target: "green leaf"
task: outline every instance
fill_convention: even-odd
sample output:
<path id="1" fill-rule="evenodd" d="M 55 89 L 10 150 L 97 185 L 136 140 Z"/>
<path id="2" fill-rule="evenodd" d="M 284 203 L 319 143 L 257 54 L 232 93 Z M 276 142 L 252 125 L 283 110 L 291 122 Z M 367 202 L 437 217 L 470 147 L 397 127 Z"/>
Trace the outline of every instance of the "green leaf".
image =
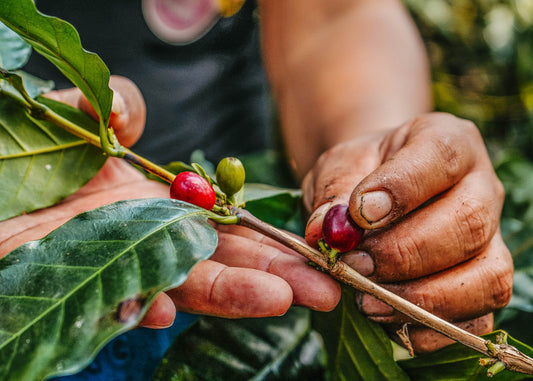
<path id="1" fill-rule="evenodd" d="M 321 333 L 325 340 L 328 357 L 328 368 L 332 380 L 409 380 L 406 374 L 398 365 L 393 356 L 393 349 L 391 341 L 381 326 L 364 317 L 356 308 L 353 291 L 344 287 L 341 301 L 334 311 L 327 313 L 316 312 L 313 326 Z"/>
<path id="2" fill-rule="evenodd" d="M 23 67 L 27 62 L 31 54 L 32 50 L 31 46 L 27 43 L 19 36 L 0 21 L 0 66 L 7 70 L 14 70 Z"/>
<path id="3" fill-rule="evenodd" d="M 21 71 L 16 71 L 16 73 L 22 77 L 24 86 L 27 92 L 30 97 L 35 98 L 38 96 L 50 91 L 54 89 L 55 85 L 53 81 L 49 80 L 45 80 L 37 77 L 25 72 Z"/>
<path id="4" fill-rule="evenodd" d="M 284 194 L 288 194 L 293 198 L 301 198 L 301 191 L 298 189 L 282 188 L 269 185 L 265 184 L 251 183 L 246 183 L 244 189 L 244 201 L 248 202 L 256 200 L 268 198 Z"/>
<path id="5" fill-rule="evenodd" d="M 479 365 L 479 359 L 484 356 L 478 352 L 458 343 L 456 343 L 439 350 L 422 356 L 418 356 L 412 359 L 399 362 L 400 366 L 406 371 L 413 380 L 421 381 L 456 380 L 456 381 L 467 380 L 471 381 L 478 380 L 518 380 L 529 379 L 532 377 L 522 374 L 508 371 L 504 371 L 490 378 L 486 375 L 487 369 Z M 508 336 L 508 344 L 514 346 L 528 356 L 532 356 L 533 352 L 532 348 Z M 495 342 L 496 335 L 500 332 L 494 332 L 483 337 Z"/>
<path id="6" fill-rule="evenodd" d="M 37 10 L 32 0 L 1 0 L 0 5 L 0 20 L 32 46 L 38 53 L 42 55 L 55 65 L 74 85 L 80 89 L 87 98 L 99 117 L 101 125 L 107 126 L 110 114 L 113 94 L 108 85 L 110 74 L 108 68 L 96 54 L 85 51 L 81 44 L 79 35 L 73 26 L 64 21 L 57 18 L 44 15 Z"/>
<path id="7" fill-rule="evenodd" d="M 230 320 L 206 317 L 200 319 L 194 326 L 178 337 L 166 354 L 154 377 L 153 381 L 184 380 L 207 380 L 211 381 L 224 380 L 322 380 L 325 362 L 322 341 L 318 334 L 311 329 L 309 311 L 302 308 L 293 308 L 282 317 L 255 319 Z"/>
<path id="8" fill-rule="evenodd" d="M 302 214 L 301 191 L 296 189 L 282 188 L 275 187 L 263 184 L 252 184 L 246 183 L 244 187 L 243 198 L 246 203 L 246 209 L 258 218 L 275 226 L 301 235 L 304 233 L 304 226 Z"/>
<path id="9" fill-rule="evenodd" d="M 201 150 L 196 150 L 191 153 L 190 161 L 191 163 L 195 163 L 201 166 L 207 175 L 211 177 L 213 180 L 215 177 L 215 172 L 216 168 L 214 164 L 206 159 L 204 152 Z"/>
<path id="10" fill-rule="evenodd" d="M 209 257 L 216 250 L 217 234 L 207 221 L 210 212 L 189 204 L 169 199 L 147 199 L 123 201 L 84 213 L 76 217 L 41 240 L 30 242 L 18 248 L 0 260 L 0 376 L 1 380 L 39 380 L 50 376 L 75 372 L 89 363 L 99 348 L 116 335 L 137 325 L 152 300 L 159 292 L 180 285 L 196 263 Z"/>
<path id="11" fill-rule="evenodd" d="M 52 205 L 77 190 L 94 176 L 105 162 L 106 156 L 102 155 L 100 149 L 74 136 L 51 123 L 33 118 L 21 103 L 0 93 L 0 221 L 27 212 Z M 98 127 L 95 121 L 87 115 L 76 109 L 41 97 L 39 101 L 63 116 L 81 126 L 86 126 L 88 130 L 96 131 Z"/>

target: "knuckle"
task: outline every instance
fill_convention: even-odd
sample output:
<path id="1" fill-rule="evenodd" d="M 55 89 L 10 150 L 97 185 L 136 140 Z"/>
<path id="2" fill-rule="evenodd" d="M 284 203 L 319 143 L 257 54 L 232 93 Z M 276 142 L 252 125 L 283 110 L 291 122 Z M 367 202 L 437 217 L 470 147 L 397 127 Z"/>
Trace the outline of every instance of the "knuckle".
<path id="1" fill-rule="evenodd" d="M 495 179 L 494 184 L 494 195 L 496 199 L 499 203 L 501 205 L 503 204 L 505 196 L 505 189 L 503 183 L 494 174 Z"/>
<path id="2" fill-rule="evenodd" d="M 483 144 L 483 139 L 481 133 L 476 125 L 471 121 L 463 119 L 458 119 L 461 121 L 460 128 L 461 128 L 463 133 L 473 141 L 471 142 L 479 143 Z"/>
<path id="3" fill-rule="evenodd" d="M 392 240 L 376 238 L 373 242 L 366 241 L 363 246 L 363 249 L 367 248 L 368 251 L 373 253 L 374 260 L 376 261 L 376 270 L 374 276 L 377 280 L 386 282 L 401 279 L 413 279 L 422 275 L 424 271 L 423 266 L 424 261 L 421 254 L 424 250 L 417 241 L 409 236 L 404 236 L 400 239 L 394 239 Z"/>
<path id="4" fill-rule="evenodd" d="M 481 149 L 482 150 L 485 151 L 485 144 L 481 132 L 475 123 L 471 121 L 457 118 L 459 121 L 458 126 L 459 130 L 458 132 L 460 137 L 465 144 L 465 147 L 468 151 L 477 155 Z"/>
<path id="5" fill-rule="evenodd" d="M 493 309 L 498 309 L 502 308 L 508 304 L 512 296 L 513 282 L 513 266 L 510 253 L 508 249 L 504 247 L 499 255 L 506 257 L 504 264 L 499 263 L 493 266 L 495 272 L 493 276 L 494 281 L 492 283 L 490 289 Z"/>
<path id="6" fill-rule="evenodd" d="M 426 286 L 414 291 L 408 298 L 412 303 L 428 312 L 436 315 L 442 318 L 442 312 L 447 310 L 445 309 L 447 304 L 444 297 L 442 296 L 446 294 L 442 290 L 438 289 L 432 285 L 428 284 Z"/>
<path id="7" fill-rule="evenodd" d="M 493 306 L 494 309 L 500 309 L 504 307 L 509 303 L 512 296 L 512 279 L 506 275 L 498 279 L 497 285 L 495 288 L 496 290 L 493 294 L 494 305 Z"/>
<path id="8" fill-rule="evenodd" d="M 447 136 L 440 136 L 435 142 L 434 146 L 436 151 L 436 156 L 442 160 L 442 169 L 448 179 L 457 179 L 461 174 L 463 170 L 463 160 L 464 154 L 462 144 L 456 144 L 456 141 Z"/>
<path id="9" fill-rule="evenodd" d="M 462 202 L 461 207 L 456 210 L 455 214 L 457 227 L 456 234 L 458 234 L 457 240 L 464 245 L 463 249 L 466 256 L 469 257 L 478 252 L 487 245 L 492 229 L 487 225 L 491 225 L 487 221 L 490 214 L 487 206 L 480 201 L 473 199 L 467 199 Z"/>
<path id="10" fill-rule="evenodd" d="M 476 152 L 480 147 L 484 147 L 483 139 L 479 130 L 473 122 L 448 114 L 444 113 L 435 115 L 437 119 L 428 119 L 424 117 L 417 122 L 419 128 L 427 130 L 427 134 L 432 137 L 432 145 L 435 155 L 442 164 L 441 169 L 443 173 L 448 178 L 453 181 L 461 177 L 466 168 L 464 163 L 473 163 Z"/>

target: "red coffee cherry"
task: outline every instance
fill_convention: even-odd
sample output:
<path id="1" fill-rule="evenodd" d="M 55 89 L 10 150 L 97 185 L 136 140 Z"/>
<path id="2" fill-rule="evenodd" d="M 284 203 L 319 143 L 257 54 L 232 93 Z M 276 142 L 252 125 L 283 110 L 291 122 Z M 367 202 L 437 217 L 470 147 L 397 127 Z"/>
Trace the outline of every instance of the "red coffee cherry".
<path id="1" fill-rule="evenodd" d="M 193 172 L 186 171 L 178 174 L 175 178 L 170 187 L 170 197 L 176 199 L 190 203 L 208 210 L 211 210 L 215 204 L 216 200 L 216 195 L 214 189 L 205 178 Z"/>
<path id="2" fill-rule="evenodd" d="M 322 229 L 322 235 L 325 242 L 332 248 L 341 252 L 346 252 L 351 250 L 356 247 L 363 235 L 363 229 L 357 225 L 355 223 L 350 216 L 347 205 L 342 205 L 338 204 L 329 209 L 324 218 Z"/>

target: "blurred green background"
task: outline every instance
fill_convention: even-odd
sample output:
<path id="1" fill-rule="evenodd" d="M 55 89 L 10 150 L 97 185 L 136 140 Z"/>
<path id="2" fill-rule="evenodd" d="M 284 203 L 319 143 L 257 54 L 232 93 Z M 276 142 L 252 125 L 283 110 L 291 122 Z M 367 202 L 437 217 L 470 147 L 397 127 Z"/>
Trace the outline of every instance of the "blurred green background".
<path id="1" fill-rule="evenodd" d="M 514 295 L 509 306 L 497 314 L 497 327 L 505 329 L 512 335 L 529 344 L 533 345 L 533 331 L 531 325 L 533 316 L 533 0 L 404 0 L 424 38 L 432 66 L 433 86 L 436 109 L 452 113 L 475 122 L 483 134 L 496 171 L 507 190 L 501 224 L 503 236 L 514 257 L 515 265 Z"/>

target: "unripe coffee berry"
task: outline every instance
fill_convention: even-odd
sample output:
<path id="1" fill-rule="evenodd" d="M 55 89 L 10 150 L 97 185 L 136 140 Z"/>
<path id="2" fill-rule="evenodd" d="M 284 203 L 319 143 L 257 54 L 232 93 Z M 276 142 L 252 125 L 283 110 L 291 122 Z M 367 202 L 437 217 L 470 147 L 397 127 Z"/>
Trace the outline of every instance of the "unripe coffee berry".
<path id="1" fill-rule="evenodd" d="M 216 169 L 216 181 L 221 190 L 229 197 L 233 196 L 236 193 L 244 186 L 245 178 L 245 171 L 242 162 L 238 159 L 234 157 L 226 157 L 219 162 Z"/>
<path id="2" fill-rule="evenodd" d="M 322 235 L 325 242 L 332 248 L 341 252 L 346 252 L 351 250 L 357 246 L 363 234 L 363 229 L 356 224 L 352 219 L 349 213 L 348 206 L 337 204 L 328 210 L 324 218 L 322 229 Z"/>
<path id="3" fill-rule="evenodd" d="M 173 181 L 170 187 L 170 197 L 176 199 L 190 203 L 208 210 L 211 210 L 215 204 L 216 200 L 216 195 L 213 188 L 206 179 L 196 173 L 187 171 L 178 174 Z"/>

